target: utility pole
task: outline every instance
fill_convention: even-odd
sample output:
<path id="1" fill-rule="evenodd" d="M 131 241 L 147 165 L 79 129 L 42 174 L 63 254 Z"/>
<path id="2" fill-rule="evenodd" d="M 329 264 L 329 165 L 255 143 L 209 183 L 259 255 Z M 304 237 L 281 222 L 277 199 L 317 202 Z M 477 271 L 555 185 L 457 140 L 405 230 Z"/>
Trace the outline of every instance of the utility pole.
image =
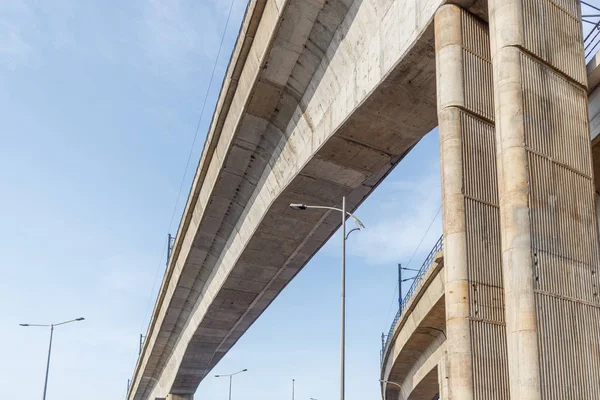
<path id="1" fill-rule="evenodd" d="M 380 363 L 383 362 L 384 353 L 385 349 L 385 335 L 382 331 L 381 338 L 381 346 L 380 359 Z"/>
<path id="2" fill-rule="evenodd" d="M 403 309 L 402 308 L 402 268 L 400 262 L 398 265 L 398 278 L 399 292 L 399 296 L 398 300 L 399 304 L 399 310 Z"/>
<path id="3" fill-rule="evenodd" d="M 402 268 L 401 264 L 398 264 L 398 274 L 399 296 L 399 312 L 402 312 L 403 301 L 402 290 L 402 283 L 403 283 L 410 280 L 415 280 L 416 276 L 411 277 L 402 279 L 402 271 L 404 270 L 416 272 L 421 272 L 419 271 L 421 270 L 403 267 Z"/>
<path id="4" fill-rule="evenodd" d="M 169 262 L 171 255 L 174 243 L 174 239 L 176 238 L 169 233 L 168 234 L 167 254 L 166 265 L 168 267 Z"/>

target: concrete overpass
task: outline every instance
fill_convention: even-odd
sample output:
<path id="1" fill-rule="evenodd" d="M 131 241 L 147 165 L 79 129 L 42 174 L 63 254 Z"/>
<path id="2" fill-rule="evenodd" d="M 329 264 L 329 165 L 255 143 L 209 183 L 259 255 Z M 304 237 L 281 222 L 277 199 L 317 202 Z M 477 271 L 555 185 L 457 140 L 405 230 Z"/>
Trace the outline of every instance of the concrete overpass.
<path id="1" fill-rule="evenodd" d="M 233 54 L 173 250 L 128 395 L 128 400 L 160 399 L 170 394 L 193 395 L 199 383 L 338 227 L 339 219 L 326 213 L 295 213 L 287 207 L 290 202 L 336 204 L 346 194 L 349 208 L 354 210 L 417 142 L 437 124 L 436 109 L 433 17 L 442 0 L 279 0 L 275 1 L 251 0 Z M 472 11 L 483 12 L 481 6 L 472 6 Z"/>
<path id="2" fill-rule="evenodd" d="M 295 213 L 287 207 L 290 202 L 337 204 L 343 195 L 348 197 L 349 210 L 355 209 L 425 134 L 438 124 L 438 111 L 443 112 L 442 122 L 449 122 L 465 110 L 474 115 L 470 101 L 478 102 L 474 117 L 488 134 L 494 134 L 492 94 L 506 94 L 486 86 L 491 81 L 489 53 L 483 32 L 487 32 L 487 1 L 453 1 L 463 7 L 464 19 L 454 25 L 433 24 L 443 0 L 252 0 L 248 7 L 225 79 L 166 272 L 128 394 L 128 400 L 190 399 L 201 381 L 339 226 L 336 216 L 328 213 Z M 565 36 L 555 43 L 563 55 L 559 57 L 548 39 L 541 45 L 528 36 L 525 48 L 551 66 L 577 85 L 583 85 L 578 63 L 577 39 L 569 41 L 581 26 L 572 24 L 573 0 L 562 0 L 558 8 L 568 14 Z M 440 61 L 441 53 L 436 56 L 435 37 L 453 31 L 445 28 L 467 26 L 475 17 L 474 31 L 460 31 L 457 38 L 467 40 L 475 65 L 458 65 L 456 56 Z M 503 26 L 519 26 L 513 10 L 522 11 L 521 0 L 509 0 L 511 7 L 489 15 L 509 18 L 499 25 L 499 38 L 507 39 Z M 457 393 L 467 393 L 471 384 L 451 374 L 462 364 L 451 362 L 449 386 L 456 386 Z M 460 338 L 466 326 L 462 308 L 450 307 L 461 314 L 450 319 L 460 322 L 448 338 Z M 471 351 L 464 343 L 446 350 L 466 363 Z M 443 169 L 456 160 L 456 149 L 442 146 Z M 462 275 L 450 276 L 446 273 L 446 288 L 465 283 Z M 515 394 L 521 390 L 518 364 L 515 360 Z M 448 271 L 455 271 L 456 252 L 450 251 Z M 531 0 L 535 7 L 545 7 L 555 0 Z M 460 132 L 440 122 L 440 133 Z M 492 206 L 510 210 L 514 203 L 500 203 Z M 485 83 L 486 91 L 476 89 L 475 83 Z M 465 82 L 462 72 L 476 73 Z M 589 143 L 575 142 L 584 152 Z M 519 343 L 520 329 L 510 342 Z M 563 134 L 565 127 L 556 125 L 556 132 Z M 499 117 L 506 117 L 503 107 L 498 109 Z M 445 197 L 445 208 L 455 205 Z M 445 232 L 450 222 L 445 212 Z M 598 232 L 588 234 L 592 243 Z M 577 169 L 586 163 L 578 158 Z M 489 0 L 498 7 L 500 0 Z M 492 161 L 484 157 L 483 166 Z M 449 249 L 457 248 L 453 239 Z"/>

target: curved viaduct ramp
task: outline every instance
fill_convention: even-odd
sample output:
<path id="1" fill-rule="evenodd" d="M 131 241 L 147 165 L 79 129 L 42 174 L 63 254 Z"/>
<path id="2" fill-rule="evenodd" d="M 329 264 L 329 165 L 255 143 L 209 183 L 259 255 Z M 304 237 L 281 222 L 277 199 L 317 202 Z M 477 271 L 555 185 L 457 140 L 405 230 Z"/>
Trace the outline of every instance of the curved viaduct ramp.
<path id="1" fill-rule="evenodd" d="M 131 400 L 159 399 L 174 394 L 191 397 L 202 380 L 339 226 L 338 217 L 327 212 L 296 213 L 288 208 L 290 201 L 336 205 L 344 194 L 353 211 L 417 142 L 437 124 L 436 114 L 433 15 L 443 0 L 251 0 L 242 25 L 179 229 L 174 247 L 127 397 Z M 481 12 L 483 8 L 476 4 L 471 11 Z"/>
<path id="2" fill-rule="evenodd" d="M 383 356 L 381 377 L 380 379 L 389 383 L 382 383 L 383 398 L 388 400 L 400 398 L 407 399 L 430 400 L 439 394 L 438 373 L 438 364 L 442 361 L 445 350 L 445 308 L 443 259 L 441 251 L 436 254 L 434 262 L 421 281 L 396 324 Z"/>
<path id="3" fill-rule="evenodd" d="M 445 300 L 444 288 L 445 282 L 442 252 L 438 252 L 434 258 L 434 262 L 422 279 L 398 320 L 394 325 L 383 354 L 380 379 L 391 383 L 382 383 L 382 394 L 384 399 L 423 399 L 446 398 L 447 393 L 445 365 L 446 340 L 445 333 L 446 329 Z M 588 64 L 589 108 L 593 155 L 596 171 L 599 171 L 600 159 L 600 139 L 598 134 L 600 124 L 600 57 L 598 55 Z M 600 173 L 595 173 L 595 188 L 600 187 Z"/>

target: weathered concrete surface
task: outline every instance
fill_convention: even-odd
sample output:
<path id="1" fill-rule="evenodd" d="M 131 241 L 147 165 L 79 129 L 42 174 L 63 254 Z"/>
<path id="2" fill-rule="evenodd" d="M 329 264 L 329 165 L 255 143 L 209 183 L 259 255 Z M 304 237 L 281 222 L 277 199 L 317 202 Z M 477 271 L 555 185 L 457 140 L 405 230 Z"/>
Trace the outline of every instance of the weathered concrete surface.
<path id="1" fill-rule="evenodd" d="M 496 106 L 497 142 L 503 261 L 510 388 L 511 398 L 527 400 L 552 398 L 571 399 L 593 399 L 600 384 L 600 351 L 598 343 L 600 328 L 600 301 L 598 297 L 598 237 L 589 135 L 585 69 L 579 1 L 515 0 L 490 0 L 490 25 Z"/>
<path id="2" fill-rule="evenodd" d="M 590 122 L 590 135 L 592 142 L 592 154 L 594 173 L 595 188 L 596 192 L 600 192 L 600 51 L 587 63 L 588 87 L 588 110 Z"/>
<path id="3" fill-rule="evenodd" d="M 435 14 L 439 129 L 441 161 L 444 244 L 447 349 L 445 367 L 448 379 L 448 395 L 450 399 L 508 399 L 508 366 L 506 360 L 506 341 L 504 317 L 500 236 L 496 163 L 493 91 L 489 31 L 486 23 L 467 11 L 455 5 L 444 5 Z"/>
<path id="4" fill-rule="evenodd" d="M 436 260 L 423 278 L 394 328 L 393 335 L 383 357 L 381 379 L 387 381 L 394 382 L 401 385 L 401 399 L 426 397 L 416 397 L 418 393 L 432 393 L 431 398 L 438 392 L 437 371 L 437 365 L 443 356 L 446 349 L 445 344 L 444 269 L 444 263 L 441 252 L 436 255 Z M 382 384 L 383 399 L 397 399 L 400 389 L 395 384 Z"/>
<path id="5" fill-rule="evenodd" d="M 429 372 L 425 376 L 421 378 L 418 384 L 411 393 L 407 400 L 421 400 L 423 399 L 430 400 L 434 399 L 439 392 L 438 381 L 438 365 L 433 365 Z M 438 349 L 442 353 L 445 348 L 445 344 Z"/>
<path id="6" fill-rule="evenodd" d="M 404 358 L 403 347 L 409 343 L 408 337 L 412 334 L 418 334 L 411 319 L 410 311 L 406 311 L 398 322 L 395 328 L 393 337 L 384 356 L 381 378 L 402 384 L 404 388 L 414 387 L 411 379 L 406 380 L 406 376 L 414 376 L 407 372 L 413 370 L 430 371 L 426 365 L 438 360 L 436 369 L 438 376 L 435 384 L 431 375 L 428 379 L 416 380 L 414 390 L 406 389 L 401 393 L 403 398 L 431 398 L 430 394 L 437 388 L 441 400 L 446 400 L 450 399 L 448 387 L 449 374 L 445 357 L 438 358 L 437 350 L 442 349 L 448 353 L 449 346 L 447 341 L 438 342 L 432 341 L 428 344 L 420 343 L 420 348 L 417 352 L 412 354 L 412 358 Z M 428 302 L 430 309 L 419 311 L 421 315 L 427 314 L 436 307 L 440 308 L 445 306 L 447 287 L 442 290 L 440 299 L 434 295 L 434 299 L 439 301 L 432 306 L 430 300 L 425 301 L 419 300 L 426 288 L 422 285 L 411 300 L 408 310 L 416 305 L 423 306 Z M 396 386 L 391 384 L 382 386 L 384 399 L 397 399 L 400 394 Z M 489 382 L 497 382 L 498 370 L 493 370 L 488 378 Z M 444 266 L 438 273 L 442 278 L 448 274 L 444 271 L 448 268 L 448 261 L 444 258 Z M 497 349 L 492 342 L 487 341 L 482 344 L 489 347 L 497 355 Z M 437 327 L 448 334 L 444 320 Z M 597 354 L 597 348 L 592 346 L 587 347 L 592 354 Z M 415 392 L 420 387 L 428 388 L 426 392 Z M 598 320 L 592 315 L 588 317 L 592 322 Z M 572 382 L 576 381 L 578 375 L 572 375 Z M 489 233 L 480 236 L 484 238 L 490 238 Z M 562 316 L 569 315 L 569 311 L 565 310 Z M 460 82 L 461 78 L 457 77 L 455 83 Z M 447 248 L 449 243 L 445 243 L 443 248 Z M 485 265 L 493 265 L 493 262 L 489 262 Z M 424 364 L 423 359 L 428 360 Z M 391 376 L 393 370 L 395 375 Z"/>
<path id="7" fill-rule="evenodd" d="M 255 0 L 250 4 L 228 72 L 180 227 L 174 248 L 128 396 L 130 400 L 193 393 L 200 382 L 340 224 L 337 218 L 324 212 L 299 213 L 287 208 L 290 201 L 335 205 L 343 195 L 348 196 L 348 209 L 354 209 L 420 139 L 436 125 L 432 16 L 443 0 Z M 473 9 L 484 10 L 478 3 Z"/>
<path id="8" fill-rule="evenodd" d="M 136 367 L 128 399 L 164 398 L 168 395 L 191 395 L 207 374 L 340 224 L 336 217 L 325 213 L 296 213 L 287 207 L 291 201 L 334 205 L 346 194 L 350 210 L 360 203 L 423 135 L 436 125 L 435 74 L 432 20 L 441 0 L 253 0 L 250 4 L 226 77 L 211 128 L 180 226 L 175 246 L 152 317 L 143 351 Z M 482 17 L 486 15 L 485 2 L 457 1 Z"/>

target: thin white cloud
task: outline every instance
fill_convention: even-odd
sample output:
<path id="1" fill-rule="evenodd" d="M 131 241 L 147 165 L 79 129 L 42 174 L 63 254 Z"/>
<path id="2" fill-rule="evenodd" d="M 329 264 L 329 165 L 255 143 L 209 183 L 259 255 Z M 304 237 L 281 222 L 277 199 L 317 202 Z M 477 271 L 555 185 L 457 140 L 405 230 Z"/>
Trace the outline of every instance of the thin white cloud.
<path id="1" fill-rule="evenodd" d="M 29 62 L 34 56 L 33 47 L 28 43 L 27 43 L 19 29 L 6 21 L 0 21 L 0 65 L 12 70 L 16 69 L 20 64 Z"/>
<path id="2" fill-rule="evenodd" d="M 106 291 L 113 293 L 122 293 L 131 296 L 138 295 L 144 302 L 150 295 L 148 288 L 148 293 L 140 294 L 138 286 L 141 285 L 149 288 L 154 278 L 154 274 L 157 269 L 156 260 L 149 255 L 131 254 L 120 254 L 118 253 L 98 262 L 102 272 L 99 282 L 100 289 Z M 161 264 L 158 268 L 159 275 L 158 280 L 162 279 L 162 273 L 164 268 Z"/>
<path id="3" fill-rule="evenodd" d="M 20 65 L 31 62 L 35 57 L 35 53 L 33 47 L 27 38 L 27 31 L 34 25 L 34 15 L 27 5 L 25 1 L 11 1 L 7 2 L 0 2 L 0 66 L 12 70 L 16 69 Z"/>
<path id="4" fill-rule="evenodd" d="M 189 0 L 148 0 L 145 4 L 144 11 L 142 41 L 148 54 L 155 59 L 170 62 L 180 62 L 198 57 L 214 57 L 219 42 L 221 21 L 222 17 L 216 10 L 212 9 L 202 2 L 196 2 Z"/>
<path id="5" fill-rule="evenodd" d="M 425 176 L 417 176 L 414 180 L 386 182 L 379 189 L 386 195 L 373 199 L 377 204 L 377 214 L 365 215 L 368 221 L 367 228 L 354 237 L 352 244 L 348 249 L 350 254 L 363 258 L 368 264 L 388 264 L 392 262 L 407 262 L 422 241 L 417 253 L 427 252 L 436 241 L 441 233 L 441 212 L 437 213 L 441 204 L 439 170 L 430 170 Z M 419 260 L 415 258 L 412 265 L 418 264 Z M 430 230 L 424 238 L 425 233 L 431 224 Z"/>
<path id="6" fill-rule="evenodd" d="M 43 55 L 50 51 L 76 47 L 72 24 L 77 3 L 72 1 L 56 0 L 50 4 L 35 3 L 25 0 L 13 0 L 4 2 L 0 1 L 0 66 L 13 70 L 23 66 L 36 67 Z"/>

